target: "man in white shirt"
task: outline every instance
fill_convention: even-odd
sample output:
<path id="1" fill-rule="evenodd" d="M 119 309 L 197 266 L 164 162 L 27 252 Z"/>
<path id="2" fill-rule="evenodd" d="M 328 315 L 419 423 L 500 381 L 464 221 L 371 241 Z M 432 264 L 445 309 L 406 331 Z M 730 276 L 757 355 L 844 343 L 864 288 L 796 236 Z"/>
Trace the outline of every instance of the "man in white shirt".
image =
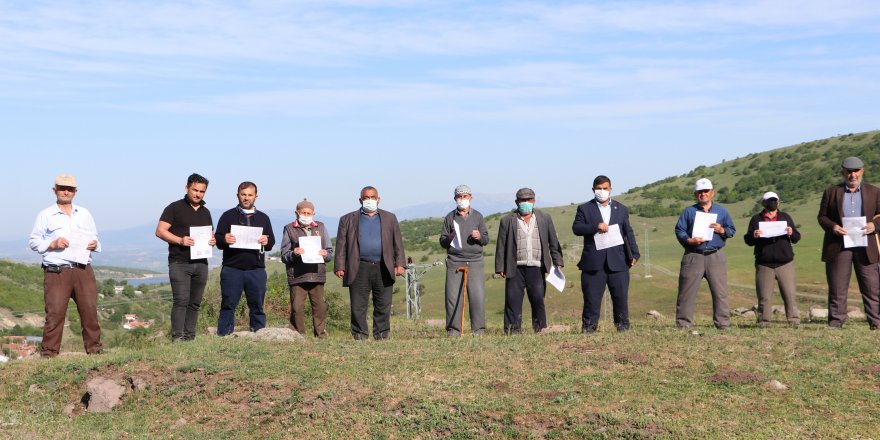
<path id="1" fill-rule="evenodd" d="M 86 353 L 97 354 L 102 352 L 97 309 L 97 284 L 91 264 L 91 252 L 100 252 L 100 245 L 94 220 L 88 210 L 72 203 L 77 191 L 77 183 L 73 176 L 63 174 L 56 177 L 53 191 L 56 196 L 56 202 L 39 213 L 29 239 L 29 248 L 41 254 L 44 279 L 45 320 L 41 352 L 42 357 L 54 357 L 59 353 L 69 300 L 74 299 L 81 320 L 83 341 Z"/>

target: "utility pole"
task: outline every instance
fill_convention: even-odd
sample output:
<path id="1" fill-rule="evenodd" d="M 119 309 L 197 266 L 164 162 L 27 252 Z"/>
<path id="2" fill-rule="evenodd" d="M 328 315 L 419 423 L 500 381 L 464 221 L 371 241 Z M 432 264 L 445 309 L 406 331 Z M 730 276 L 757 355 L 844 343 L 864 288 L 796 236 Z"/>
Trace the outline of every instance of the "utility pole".
<path id="1" fill-rule="evenodd" d="M 412 257 L 408 257 L 405 274 L 406 294 L 406 319 L 420 319 L 421 311 L 420 295 L 421 287 L 419 280 L 433 267 L 442 265 L 441 261 L 430 264 L 412 264 Z"/>
<path id="2" fill-rule="evenodd" d="M 645 232 L 645 238 L 644 242 L 645 252 L 645 259 L 644 257 L 645 263 L 644 265 L 645 269 L 645 273 L 644 278 L 652 278 L 651 270 L 650 255 L 650 244 L 648 227 L 648 223 L 643 223 Z"/>

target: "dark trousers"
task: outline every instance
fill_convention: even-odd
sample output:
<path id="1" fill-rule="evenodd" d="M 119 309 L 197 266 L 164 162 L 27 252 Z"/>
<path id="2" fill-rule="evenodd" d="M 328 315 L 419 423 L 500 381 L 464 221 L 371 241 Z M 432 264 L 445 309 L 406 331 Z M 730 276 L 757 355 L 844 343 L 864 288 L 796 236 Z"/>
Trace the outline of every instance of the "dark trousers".
<path id="1" fill-rule="evenodd" d="M 169 263 L 169 278 L 172 291 L 171 330 L 172 340 L 191 340 L 195 338 L 197 321 L 203 295 L 208 277 L 208 263 Z"/>
<path id="2" fill-rule="evenodd" d="M 521 333 L 522 309 L 524 290 L 527 294 L 532 311 L 532 326 L 534 331 L 538 332 L 547 327 L 544 300 L 546 285 L 542 268 L 538 267 L 518 266 L 515 272 L 506 274 L 505 287 L 504 330 L 506 334 Z"/>
<path id="3" fill-rule="evenodd" d="M 605 289 L 607 284 L 611 296 L 613 309 L 613 320 L 616 328 L 622 330 L 628 329 L 630 325 L 628 310 L 628 303 L 629 271 L 619 271 L 613 272 L 604 270 L 581 272 L 581 281 L 584 304 L 582 315 L 582 325 L 584 330 L 594 330 L 598 328 L 601 314 L 601 307 Z"/>
<path id="4" fill-rule="evenodd" d="M 217 335 L 222 336 L 234 333 L 235 313 L 243 292 L 244 292 L 249 310 L 249 331 L 256 331 L 265 327 L 266 323 L 266 316 L 263 309 L 266 290 L 267 276 L 264 268 L 245 270 L 224 266 L 221 270 L 220 280 L 221 292 L 221 305 L 219 314 Z"/>
<path id="5" fill-rule="evenodd" d="M 841 327 L 847 318 L 847 305 L 848 289 L 853 269 L 854 269 L 862 297 L 865 312 L 870 328 L 880 327 L 880 292 L 880 274 L 877 263 L 871 264 L 868 259 L 865 248 L 852 248 L 841 251 L 833 261 L 826 262 L 826 277 L 829 288 L 828 295 L 829 310 L 828 327 Z"/>
<path id="6" fill-rule="evenodd" d="M 325 328 L 327 308 L 324 298 L 324 283 L 305 283 L 289 286 L 290 292 L 290 301 L 291 307 L 289 321 L 296 331 L 305 336 L 304 310 L 306 297 L 309 298 L 312 310 L 312 316 L 314 336 L 320 338 L 326 338 L 327 334 Z"/>
<path id="7" fill-rule="evenodd" d="M 368 328 L 366 316 L 371 294 L 373 301 L 373 336 L 376 340 L 389 338 L 390 332 L 390 322 L 393 288 L 394 280 L 381 263 L 362 262 L 354 281 L 349 287 L 351 306 L 351 332 L 354 339 L 363 340 L 368 338 Z"/>
<path id="8" fill-rule="evenodd" d="M 95 353 L 102 349 L 97 311 L 97 287 L 94 273 L 91 264 L 84 268 L 63 268 L 59 273 L 44 271 L 44 288 L 45 318 L 41 354 L 50 357 L 58 355 L 62 339 L 64 324 L 70 299 L 74 300 L 81 320 L 84 348 L 87 353 Z"/>

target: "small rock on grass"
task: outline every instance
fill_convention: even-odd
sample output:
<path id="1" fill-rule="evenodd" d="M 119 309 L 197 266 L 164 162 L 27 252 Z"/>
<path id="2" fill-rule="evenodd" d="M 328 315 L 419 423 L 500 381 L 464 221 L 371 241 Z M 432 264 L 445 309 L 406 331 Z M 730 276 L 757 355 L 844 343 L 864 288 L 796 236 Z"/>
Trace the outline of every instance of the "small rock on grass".
<path id="1" fill-rule="evenodd" d="M 188 422 L 185 418 L 180 418 L 171 425 L 171 429 L 177 429 L 182 427 L 186 425 Z"/>
<path id="2" fill-rule="evenodd" d="M 788 390 L 788 386 L 781 382 L 777 380 L 771 380 L 766 383 L 765 382 L 765 387 L 773 391 L 783 391 Z"/>

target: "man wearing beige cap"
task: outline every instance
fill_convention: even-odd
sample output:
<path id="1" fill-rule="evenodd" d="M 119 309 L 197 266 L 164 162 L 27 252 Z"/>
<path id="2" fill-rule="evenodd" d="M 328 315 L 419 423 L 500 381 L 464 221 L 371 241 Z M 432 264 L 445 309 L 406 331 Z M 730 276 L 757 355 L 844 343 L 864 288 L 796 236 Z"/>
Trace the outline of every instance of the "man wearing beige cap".
<path id="1" fill-rule="evenodd" d="M 545 275 L 553 270 L 553 266 L 564 267 L 561 248 L 552 219 L 549 215 L 534 208 L 536 198 L 533 190 L 529 188 L 522 188 L 516 192 L 516 209 L 500 219 L 495 258 L 495 272 L 505 279 L 504 330 L 506 334 L 521 334 L 523 292 L 527 292 L 532 312 L 532 328 L 537 333 L 547 327 L 544 299 L 546 287 Z"/>
<path id="2" fill-rule="evenodd" d="M 865 164 L 858 157 L 848 157 L 842 163 L 841 171 L 843 183 L 831 186 L 823 192 L 818 217 L 819 224 L 825 232 L 822 249 L 822 261 L 826 263 L 826 273 L 829 306 L 828 327 L 841 328 L 847 319 L 847 298 L 851 275 L 854 268 L 862 297 L 865 313 L 870 329 L 875 330 L 880 326 L 880 276 L 878 270 L 880 251 L 877 232 L 880 227 L 880 188 L 863 182 Z M 851 223 L 858 226 L 844 227 L 844 222 Z M 867 244 L 860 240 L 867 238 Z"/>
<path id="3" fill-rule="evenodd" d="M 774 280 L 778 283 L 788 322 L 791 327 L 797 327 L 800 321 L 796 298 L 794 255 L 792 244 L 796 244 L 802 237 L 789 213 L 779 211 L 779 196 L 774 192 L 766 192 L 763 196 L 763 211 L 753 216 L 750 221 L 744 240 L 748 246 L 754 246 L 756 277 L 755 276 L 758 305 L 758 327 L 766 327 L 770 325 L 772 316 L 772 295 L 774 287 Z"/>
<path id="4" fill-rule="evenodd" d="M 723 248 L 727 239 L 733 237 L 735 230 L 733 221 L 725 207 L 713 202 L 715 191 L 710 179 L 702 178 L 696 182 L 694 193 L 697 203 L 686 208 L 680 216 L 675 226 L 676 237 L 685 250 L 681 261 L 676 309 L 676 326 L 684 329 L 693 327 L 697 293 L 703 277 L 708 281 L 713 303 L 713 324 L 720 330 L 727 330 L 730 324 L 727 289 L 727 261 Z M 706 230 L 695 230 L 695 225 L 707 226 Z M 703 220 L 714 217 L 714 221 L 707 224 Z"/>
<path id="5" fill-rule="evenodd" d="M 466 185 L 459 185 L 454 190 L 454 199 L 457 207 L 445 216 L 438 243 L 447 250 L 445 294 L 447 335 L 451 337 L 459 336 L 463 333 L 462 316 L 466 291 L 472 334 L 476 336 L 484 334 L 486 328 L 485 317 L 485 288 L 483 248 L 489 243 L 488 231 L 482 214 L 471 206 L 472 194 L 471 189 Z M 468 275 L 465 277 L 461 268 L 466 268 Z M 467 286 L 462 282 L 467 279 Z"/>
<path id="6" fill-rule="evenodd" d="M 44 280 L 45 319 L 41 352 L 42 357 L 53 357 L 59 354 L 69 300 L 74 299 L 81 320 L 83 341 L 86 352 L 90 354 L 102 353 L 97 309 L 97 285 L 91 263 L 91 252 L 100 252 L 100 245 L 94 220 L 88 210 L 72 203 L 77 191 L 77 183 L 73 176 L 63 174 L 56 177 L 53 191 L 56 197 L 56 202 L 39 213 L 29 239 L 29 248 L 41 254 Z"/>

